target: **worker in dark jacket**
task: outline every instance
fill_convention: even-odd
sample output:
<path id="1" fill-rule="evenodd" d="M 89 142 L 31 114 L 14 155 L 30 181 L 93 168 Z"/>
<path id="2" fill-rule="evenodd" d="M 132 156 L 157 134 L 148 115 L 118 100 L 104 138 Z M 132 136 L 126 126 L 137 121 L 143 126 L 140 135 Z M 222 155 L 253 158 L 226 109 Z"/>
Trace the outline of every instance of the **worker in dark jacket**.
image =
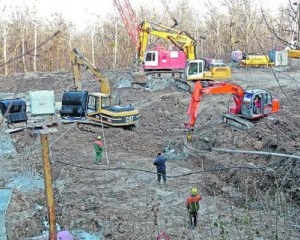
<path id="1" fill-rule="evenodd" d="M 191 195 L 186 199 L 185 204 L 189 213 L 190 221 L 190 223 L 192 227 L 196 227 L 197 223 L 197 218 L 200 207 L 199 200 L 200 202 L 202 198 L 198 193 L 198 189 L 194 187 L 191 190 Z"/>
<path id="2" fill-rule="evenodd" d="M 157 169 L 157 179 L 160 184 L 161 181 L 161 177 L 163 180 L 165 184 L 166 182 L 166 163 L 164 163 L 168 160 L 167 159 L 166 157 L 161 154 L 163 153 L 158 153 L 158 154 L 156 158 L 153 163 L 153 165 L 155 165 Z"/>
<path id="3" fill-rule="evenodd" d="M 95 158 L 95 163 L 98 164 L 101 162 L 102 158 L 102 153 L 104 149 L 104 148 L 103 144 L 101 140 L 102 140 L 102 137 L 100 136 L 98 136 L 94 142 Z"/>

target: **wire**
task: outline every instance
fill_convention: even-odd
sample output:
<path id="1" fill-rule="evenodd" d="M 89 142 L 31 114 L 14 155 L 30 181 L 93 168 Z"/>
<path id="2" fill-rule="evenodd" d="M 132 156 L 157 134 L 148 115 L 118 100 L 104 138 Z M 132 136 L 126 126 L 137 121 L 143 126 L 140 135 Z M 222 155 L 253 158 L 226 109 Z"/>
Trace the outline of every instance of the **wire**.
<path id="1" fill-rule="evenodd" d="M 40 48 L 48 42 L 56 37 L 58 37 L 58 36 L 61 32 L 62 31 L 58 30 L 56 31 L 49 37 L 45 40 L 43 41 L 34 48 L 30 49 L 24 53 L 21 54 L 16 57 L 9 60 L 8 61 L 1 64 L 0 63 L 0 68 L 10 63 L 23 57 L 23 56 L 31 54 L 34 50 Z"/>
<path id="2" fill-rule="evenodd" d="M 176 28 L 174 27 L 178 26 L 179 23 L 178 22 L 172 13 L 170 9 L 165 1 L 166 0 L 161 0 L 165 7 L 167 11 L 171 17 L 174 23 L 173 27 L 172 25 L 171 28 Z"/>
<path id="3" fill-rule="evenodd" d="M 194 171 L 182 174 L 174 175 L 167 175 L 168 178 L 179 178 L 188 176 L 196 174 L 209 173 L 222 172 L 226 172 L 232 169 L 250 170 L 257 171 L 263 171 L 267 169 L 269 167 L 273 167 L 274 163 L 273 164 L 269 164 L 265 166 L 259 167 L 239 166 L 225 167 L 206 169 L 207 170 Z M 134 168 L 126 167 L 120 167 L 100 168 L 84 167 L 82 166 L 69 163 L 56 160 L 55 163 L 57 163 L 70 166 L 81 169 L 97 171 L 117 171 L 115 170 L 122 171 L 131 171 L 148 173 L 157 175 L 157 172 L 147 170 L 143 169 Z M 247 153 L 252 152 L 254 151 L 238 151 L 241 153 Z M 225 149 L 219 149 L 220 151 L 224 151 Z M 258 152 L 259 155 L 262 152 Z M 297 158 L 300 159 L 299 155 Z M 229 151 L 231 150 L 226 150 L 227 151 L 231 152 Z M 281 154 L 279 155 L 283 155 L 285 154 Z M 217 149 L 212 149 L 215 150 Z"/>
<path id="4" fill-rule="evenodd" d="M 104 130 L 104 126 L 102 116 L 102 114 L 100 114 L 101 124 L 103 138 L 104 144 L 105 153 L 107 165 L 109 165 L 108 150 L 107 152 L 106 141 Z"/>
<path id="5" fill-rule="evenodd" d="M 297 109 L 297 106 L 291 101 L 289 97 L 284 90 L 281 85 L 275 73 L 273 66 L 270 66 L 271 69 L 275 79 L 280 89 L 289 102 L 290 102 L 295 109 Z M 260 42 L 255 30 L 253 29 L 253 25 L 251 25 L 252 30 L 255 37 L 261 50 L 265 56 L 267 55 L 264 50 L 261 44 L 261 42 Z M 297 119 L 294 120 L 298 121 Z"/>
<path id="6" fill-rule="evenodd" d="M 57 138 L 50 143 L 49 146 L 49 152 L 53 143 L 54 143 L 67 133 L 67 132 L 75 126 L 75 123 L 74 123 L 70 126 L 72 127 L 70 127 L 63 133 Z"/>

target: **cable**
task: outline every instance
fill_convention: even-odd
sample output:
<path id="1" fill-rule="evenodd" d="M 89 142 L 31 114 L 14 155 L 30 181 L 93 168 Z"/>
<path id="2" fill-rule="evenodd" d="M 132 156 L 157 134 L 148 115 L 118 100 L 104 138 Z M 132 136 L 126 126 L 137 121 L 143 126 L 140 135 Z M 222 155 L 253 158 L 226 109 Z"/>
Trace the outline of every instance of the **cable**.
<path id="1" fill-rule="evenodd" d="M 105 150 L 105 153 L 107 165 L 109 165 L 109 161 L 107 148 L 106 145 L 106 140 L 104 130 L 104 126 L 102 116 L 102 114 L 100 114 L 101 124 L 103 138 Z"/>
<path id="2" fill-rule="evenodd" d="M 165 1 L 166 0 L 161 0 L 167 11 L 171 17 L 174 23 L 173 27 L 172 25 L 171 28 L 176 28 L 174 27 L 178 26 L 179 23 L 178 22 L 172 13 L 170 9 Z"/>
<path id="3" fill-rule="evenodd" d="M 207 173 L 220 172 L 228 171 L 232 169 L 254 170 L 258 171 L 262 171 L 269 167 L 271 167 L 276 163 L 272 163 L 262 167 L 256 167 L 238 166 L 226 167 L 218 168 L 214 168 L 198 171 L 193 171 L 188 173 L 175 175 L 167 175 L 168 178 L 178 178 L 192 175 L 197 174 Z M 286 157 L 300 159 L 300 156 L 279 153 L 275 153 L 259 151 L 240 150 L 230 149 L 212 148 L 198 149 L 200 150 L 188 148 L 194 151 L 212 151 L 234 153 L 255 154 L 261 155 L 276 156 Z M 157 172 L 141 169 L 125 167 L 119 167 L 101 168 L 97 168 L 85 167 L 77 165 L 56 160 L 55 162 L 58 163 L 82 169 L 98 171 L 110 171 L 123 170 L 130 171 L 143 172 L 157 175 Z"/>
<path id="4" fill-rule="evenodd" d="M 295 109 L 297 109 L 297 107 L 290 99 L 282 87 L 275 73 L 273 66 L 270 66 L 275 79 L 280 89 L 289 102 L 290 102 Z M 260 41 L 259 40 L 255 30 L 253 29 L 253 25 L 251 25 L 252 30 L 255 37 L 258 43 L 261 50 L 266 57 L 266 54 L 262 46 Z M 296 118 L 295 121 L 298 121 Z"/>
<path id="5" fill-rule="evenodd" d="M 75 126 L 75 123 L 74 123 L 70 126 L 72 127 L 70 127 L 63 133 L 57 138 L 49 144 L 49 152 L 53 143 L 54 143 L 67 133 L 67 132 Z"/>
<path id="6" fill-rule="evenodd" d="M 240 166 L 236 166 L 234 167 L 214 168 L 205 170 L 197 171 L 195 171 L 187 173 L 175 175 L 167 175 L 168 178 L 178 178 L 188 176 L 195 174 L 207 173 L 220 172 L 229 171 L 227 170 L 236 169 L 255 170 L 264 170 L 267 168 L 265 167 L 254 167 Z M 82 167 L 84 166 L 77 165 L 56 160 L 55 163 L 57 163 L 81 169 L 97 171 L 116 171 L 116 170 L 120 171 L 120 170 L 140 172 L 148 173 L 157 175 L 157 173 L 152 171 L 141 169 L 125 167 L 118 167 L 102 168 Z"/>

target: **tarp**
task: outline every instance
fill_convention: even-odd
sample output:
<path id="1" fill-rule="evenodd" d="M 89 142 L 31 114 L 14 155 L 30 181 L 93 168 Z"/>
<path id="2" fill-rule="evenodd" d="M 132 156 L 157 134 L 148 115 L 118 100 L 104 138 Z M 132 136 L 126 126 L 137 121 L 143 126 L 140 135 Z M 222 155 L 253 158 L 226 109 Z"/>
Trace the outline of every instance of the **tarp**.
<path id="1" fill-rule="evenodd" d="M 12 193 L 12 189 L 10 188 L 0 188 L 0 240 L 5 240 L 7 239 L 6 235 L 5 222 L 5 218 L 6 210 L 10 201 Z"/>
<path id="2" fill-rule="evenodd" d="M 57 240 L 75 240 L 75 239 L 71 234 L 70 232 L 66 231 L 61 231 L 57 233 Z"/>

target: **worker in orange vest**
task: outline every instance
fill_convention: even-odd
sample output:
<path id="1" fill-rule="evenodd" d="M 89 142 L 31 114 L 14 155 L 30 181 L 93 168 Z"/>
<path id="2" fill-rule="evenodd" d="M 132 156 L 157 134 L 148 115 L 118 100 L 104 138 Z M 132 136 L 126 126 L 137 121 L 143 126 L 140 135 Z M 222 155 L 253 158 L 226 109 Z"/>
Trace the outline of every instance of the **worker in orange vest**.
<path id="1" fill-rule="evenodd" d="M 190 223 L 192 227 L 196 227 L 197 223 L 197 219 L 199 208 L 200 210 L 200 206 L 199 202 L 200 202 L 202 198 L 198 193 L 198 189 L 194 187 L 191 190 L 191 195 L 188 197 L 187 198 L 185 204 L 187 208 L 189 215 L 190 219 Z"/>
<path id="2" fill-rule="evenodd" d="M 104 149 L 104 148 L 103 144 L 101 140 L 102 140 L 102 137 L 100 136 L 98 136 L 94 142 L 94 145 L 95 155 L 96 153 L 95 158 L 95 163 L 98 164 L 101 162 L 102 158 L 102 153 Z"/>

